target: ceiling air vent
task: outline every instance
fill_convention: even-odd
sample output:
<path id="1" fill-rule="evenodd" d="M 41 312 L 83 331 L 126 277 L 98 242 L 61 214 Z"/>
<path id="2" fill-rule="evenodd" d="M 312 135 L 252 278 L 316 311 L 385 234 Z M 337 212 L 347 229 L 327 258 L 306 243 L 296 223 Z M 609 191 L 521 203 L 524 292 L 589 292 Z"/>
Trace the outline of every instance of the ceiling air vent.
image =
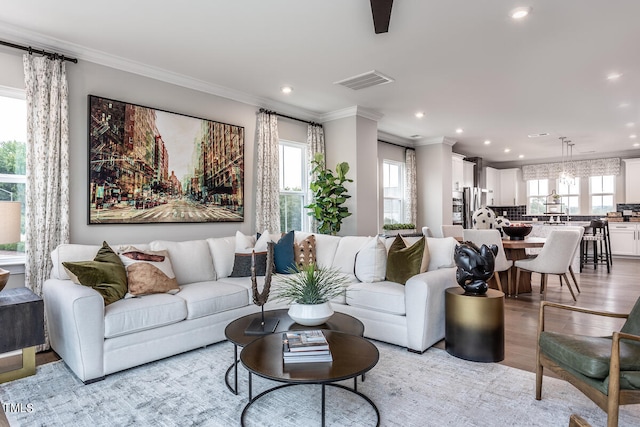
<path id="1" fill-rule="evenodd" d="M 390 83 L 395 80 L 377 71 L 373 70 L 368 72 L 339 81 L 333 83 L 336 84 L 341 85 L 354 90 L 358 90 L 374 86 Z"/>

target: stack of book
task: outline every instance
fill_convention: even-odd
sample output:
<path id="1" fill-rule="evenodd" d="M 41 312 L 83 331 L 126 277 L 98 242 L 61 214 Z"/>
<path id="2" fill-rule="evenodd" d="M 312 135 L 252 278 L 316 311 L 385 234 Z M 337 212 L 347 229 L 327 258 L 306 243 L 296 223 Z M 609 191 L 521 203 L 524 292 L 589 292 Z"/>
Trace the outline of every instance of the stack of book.
<path id="1" fill-rule="evenodd" d="M 310 330 L 306 331 L 292 331 L 283 333 L 283 357 L 284 363 L 332 362 L 332 358 L 328 343 L 322 331 L 318 330 Z"/>

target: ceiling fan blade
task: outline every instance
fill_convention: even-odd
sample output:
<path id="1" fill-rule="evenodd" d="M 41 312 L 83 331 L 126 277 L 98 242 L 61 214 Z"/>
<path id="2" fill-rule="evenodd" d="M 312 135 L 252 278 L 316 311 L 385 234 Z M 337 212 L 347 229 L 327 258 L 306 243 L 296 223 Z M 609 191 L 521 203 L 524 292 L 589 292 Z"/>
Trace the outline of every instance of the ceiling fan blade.
<path id="1" fill-rule="evenodd" d="M 374 24 L 375 33 L 379 34 L 388 32 L 392 8 L 393 0 L 370 0 Z"/>

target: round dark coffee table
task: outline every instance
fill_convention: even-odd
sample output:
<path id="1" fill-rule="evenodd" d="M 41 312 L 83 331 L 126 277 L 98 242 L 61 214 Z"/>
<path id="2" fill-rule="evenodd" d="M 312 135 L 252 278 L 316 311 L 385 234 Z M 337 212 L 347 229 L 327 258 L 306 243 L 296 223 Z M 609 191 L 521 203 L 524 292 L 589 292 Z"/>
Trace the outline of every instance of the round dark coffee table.
<path id="1" fill-rule="evenodd" d="M 363 336 L 364 332 L 364 327 L 363 323 L 354 317 L 346 314 L 335 312 L 327 322 L 321 325 L 309 327 L 297 324 L 288 315 L 288 309 L 278 309 L 274 310 L 265 311 L 265 319 L 272 318 L 278 319 L 278 324 L 274 334 L 280 336 L 282 332 L 293 330 L 307 330 L 318 329 L 338 331 L 357 336 Z M 225 374 L 225 382 L 229 390 L 237 395 L 238 393 L 238 375 L 237 371 L 238 355 L 238 347 L 243 347 L 261 337 L 258 335 L 249 335 L 245 334 L 245 329 L 250 325 L 253 320 L 261 317 L 261 313 L 257 312 L 237 319 L 229 323 L 225 329 L 225 337 L 234 344 L 234 355 L 233 363 L 227 370 Z M 229 381 L 229 376 L 232 369 L 234 372 L 234 386 L 232 387 Z"/>
<path id="2" fill-rule="evenodd" d="M 333 358 L 333 362 L 327 362 L 292 364 L 284 364 L 283 357 L 282 334 L 272 334 L 261 337 L 245 346 L 240 355 L 241 362 L 249 372 L 249 401 L 241 413 L 241 425 L 244 425 L 244 418 L 251 405 L 264 396 L 274 391 L 287 387 L 304 384 L 317 384 L 322 386 L 322 399 L 321 403 L 322 425 L 325 426 L 325 387 L 329 386 L 344 389 L 361 397 L 374 409 L 377 419 L 377 426 L 380 422 L 380 415 L 378 409 L 372 400 L 357 390 L 357 377 L 363 375 L 374 367 L 379 359 L 379 352 L 375 345 L 360 336 L 329 330 L 323 330 Z M 283 383 L 283 384 L 264 391 L 253 398 L 252 393 L 252 374 L 268 379 Z M 352 378 L 354 382 L 353 389 L 334 382 Z"/>

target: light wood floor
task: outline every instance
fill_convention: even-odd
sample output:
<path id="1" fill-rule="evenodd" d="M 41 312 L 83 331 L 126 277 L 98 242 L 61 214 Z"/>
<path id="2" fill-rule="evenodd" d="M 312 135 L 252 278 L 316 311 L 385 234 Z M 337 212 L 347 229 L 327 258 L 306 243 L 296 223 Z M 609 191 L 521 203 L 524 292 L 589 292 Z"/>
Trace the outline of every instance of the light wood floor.
<path id="1" fill-rule="evenodd" d="M 607 311 L 628 313 L 640 295 L 640 259 L 614 258 L 614 263 L 609 275 L 604 266 L 598 266 L 597 270 L 585 268 L 578 278 L 581 293 L 577 295 L 577 302 L 574 302 L 566 286 L 560 287 L 557 277 L 549 277 L 547 287 L 547 300 L 572 305 Z M 535 274 L 532 279 L 533 293 L 521 295 L 517 298 L 509 297 L 505 299 L 505 358 L 502 364 L 527 371 L 535 372 L 535 351 L 539 306 L 541 299 L 539 291 L 540 276 Z M 610 335 L 613 330 L 618 330 L 624 321 L 573 313 L 555 312 L 547 317 L 547 330 L 552 330 L 589 335 Z M 37 365 L 59 360 L 58 355 L 51 351 L 36 354 Z M 0 407 L 0 427 L 8 425 Z M 435 345 L 439 348 L 444 348 L 444 340 Z"/>
<path id="2" fill-rule="evenodd" d="M 581 294 L 576 294 L 577 302 L 574 302 L 566 285 L 561 288 L 557 276 L 549 276 L 547 286 L 547 300 L 564 304 L 578 306 L 605 311 L 628 313 L 640 295 L 640 260 L 634 259 L 615 258 L 610 274 L 606 274 L 606 266 L 599 265 L 596 271 L 591 267 L 585 268 L 578 278 Z M 534 274 L 532 280 L 533 293 L 529 294 L 521 294 L 518 298 L 510 297 L 505 298 L 505 359 L 501 363 L 505 365 L 528 371 L 535 372 L 535 351 L 538 322 L 539 306 L 542 297 L 539 292 L 540 275 Z M 619 330 L 624 320 L 554 310 L 547 313 L 546 330 L 587 335 L 610 335 L 615 330 Z M 439 348 L 444 348 L 444 340 L 435 345 Z"/>

